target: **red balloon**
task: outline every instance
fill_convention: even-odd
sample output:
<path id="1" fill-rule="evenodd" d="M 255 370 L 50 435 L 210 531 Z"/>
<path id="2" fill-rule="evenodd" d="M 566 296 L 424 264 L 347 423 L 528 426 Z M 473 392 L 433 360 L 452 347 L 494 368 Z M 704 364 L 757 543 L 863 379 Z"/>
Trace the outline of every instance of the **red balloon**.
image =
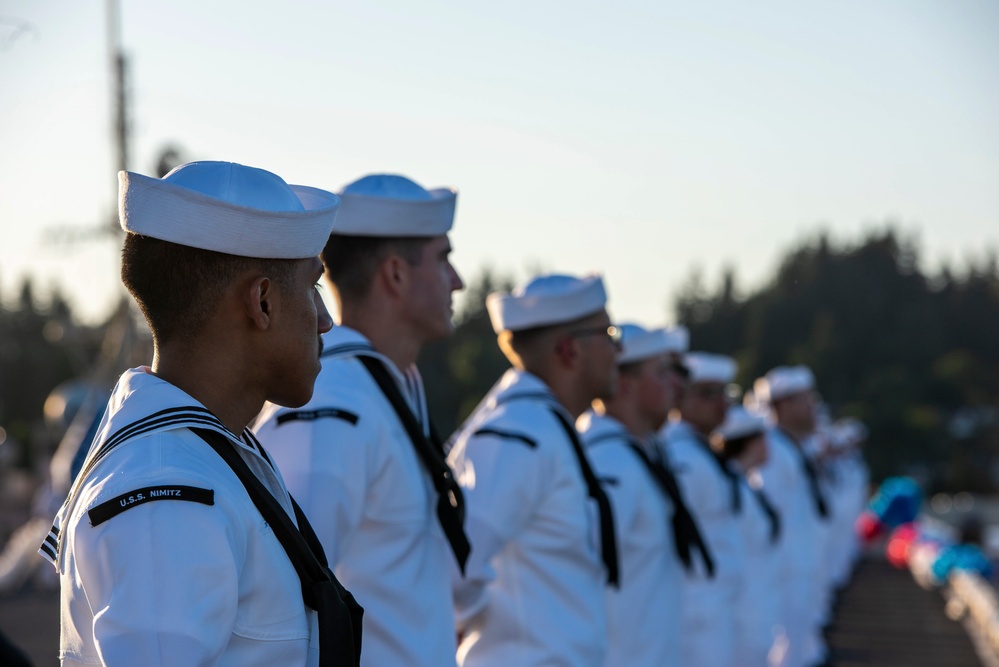
<path id="1" fill-rule="evenodd" d="M 866 542 L 872 541 L 884 531 L 885 527 L 876 514 L 867 510 L 860 515 L 855 523 L 855 529 L 858 535 Z"/>

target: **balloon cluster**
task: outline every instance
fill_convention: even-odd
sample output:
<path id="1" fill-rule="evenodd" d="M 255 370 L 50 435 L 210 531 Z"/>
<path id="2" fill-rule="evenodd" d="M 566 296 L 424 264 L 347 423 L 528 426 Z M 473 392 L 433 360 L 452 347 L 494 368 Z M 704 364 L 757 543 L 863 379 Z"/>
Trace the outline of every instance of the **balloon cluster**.
<path id="1" fill-rule="evenodd" d="M 868 543 L 885 532 L 915 521 L 923 502 L 923 492 L 915 481 L 906 477 L 892 477 L 885 480 L 868 503 L 867 507 L 856 522 L 857 533 Z"/>
<path id="2" fill-rule="evenodd" d="M 867 543 L 887 532 L 886 557 L 890 564 L 901 569 L 911 569 L 916 577 L 930 585 L 939 586 L 946 582 L 951 573 L 957 570 L 976 573 L 989 580 L 995 571 L 987 555 L 976 545 L 958 544 L 947 534 L 916 520 L 923 502 L 923 492 L 913 479 L 895 476 L 884 481 L 855 525 L 858 533 Z"/>

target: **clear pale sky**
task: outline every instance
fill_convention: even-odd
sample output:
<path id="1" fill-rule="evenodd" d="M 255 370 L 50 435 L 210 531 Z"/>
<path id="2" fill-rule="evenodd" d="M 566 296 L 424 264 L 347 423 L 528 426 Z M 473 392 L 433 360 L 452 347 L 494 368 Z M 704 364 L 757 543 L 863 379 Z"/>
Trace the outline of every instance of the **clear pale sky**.
<path id="1" fill-rule="evenodd" d="M 487 265 L 522 276 L 530 265 L 574 273 L 604 272 L 616 319 L 663 322 L 671 296 L 696 265 L 714 282 L 725 265 L 734 266 L 747 289 L 770 276 L 781 253 L 822 226 L 844 240 L 888 219 L 918 236 L 928 268 L 977 256 L 999 241 L 999 3 L 994 0 L 765 0 L 574 2 L 509 0 L 502 3 L 374 0 L 331 2 L 229 0 L 122 0 L 122 41 L 131 65 L 132 170 L 150 174 L 163 145 L 176 142 L 190 159 L 224 159 L 269 169 L 292 182 L 333 189 L 374 170 L 403 173 L 428 186 L 454 185 L 460 191 L 453 241 L 455 265 L 469 279 Z M 113 215 L 117 186 L 111 144 L 110 88 L 104 2 L 97 0 L 2 0 L 0 9 L 0 291 L 9 298 L 30 273 L 42 292 L 58 284 L 88 322 L 103 319 L 117 295 L 117 242 L 111 235 L 87 242 L 55 244 L 51 229 L 92 227 Z"/>

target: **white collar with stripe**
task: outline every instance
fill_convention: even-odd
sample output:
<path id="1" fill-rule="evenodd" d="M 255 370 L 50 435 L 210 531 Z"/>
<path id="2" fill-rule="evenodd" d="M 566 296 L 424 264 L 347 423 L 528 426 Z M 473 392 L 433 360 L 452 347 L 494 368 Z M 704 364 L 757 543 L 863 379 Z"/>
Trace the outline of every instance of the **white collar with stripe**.
<path id="1" fill-rule="evenodd" d="M 342 325 L 334 327 L 322 336 L 323 348 L 321 356 L 323 360 L 348 357 L 367 356 L 377 359 L 384 364 L 399 387 L 427 435 L 429 419 L 426 397 L 422 378 L 415 364 L 411 365 L 404 371 L 400 371 L 393 361 L 375 349 L 367 337 L 357 330 Z"/>
<path id="2" fill-rule="evenodd" d="M 244 458 L 257 457 L 267 466 L 271 467 L 259 444 L 249 431 L 245 431 L 242 438 L 229 431 L 220 420 L 200 403 L 182 390 L 154 375 L 147 366 L 127 370 L 120 378 L 114 390 L 83 465 L 64 503 L 56 516 L 52 527 L 39 553 L 58 568 L 58 551 L 59 534 L 74 509 L 80 489 L 93 469 L 112 452 L 123 444 L 137 437 L 164 431 L 188 428 L 201 428 L 221 433 L 241 451 Z"/>

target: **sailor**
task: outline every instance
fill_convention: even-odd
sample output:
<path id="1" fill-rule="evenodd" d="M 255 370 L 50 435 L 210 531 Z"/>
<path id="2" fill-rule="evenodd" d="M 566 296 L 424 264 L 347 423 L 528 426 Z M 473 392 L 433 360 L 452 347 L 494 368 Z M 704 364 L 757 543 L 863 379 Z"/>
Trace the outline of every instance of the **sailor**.
<path id="1" fill-rule="evenodd" d="M 679 421 L 671 422 L 666 429 L 666 450 L 682 491 L 712 553 L 714 560 L 714 577 L 700 567 L 688 572 L 683 581 L 682 664 L 703 667 L 731 667 L 734 659 L 735 611 L 744 572 L 744 558 L 738 519 L 742 507 L 738 478 L 710 445 L 709 434 L 724 421 L 728 405 L 727 386 L 735 379 L 736 363 L 731 357 L 694 351 L 685 356 L 685 363 L 689 370 L 689 384 L 678 412 Z"/>
<path id="2" fill-rule="evenodd" d="M 325 335 L 322 367 L 312 400 L 300 409 L 267 405 L 257 421 L 256 434 L 269 447 L 290 488 L 311 518 L 339 579 L 350 588 L 365 609 L 363 666 L 399 665 L 437 667 L 455 663 L 456 642 L 451 590 L 451 572 L 464 564 L 469 548 L 462 526 L 462 495 L 445 461 L 441 443 L 429 421 L 423 385 L 415 363 L 422 346 L 452 333 L 452 293 L 464 287 L 449 258 L 451 247 L 448 235 L 454 219 L 457 192 L 449 188 L 429 190 L 403 176 L 376 174 L 355 180 L 341 191 L 341 209 L 322 255 L 328 281 L 339 308 L 339 324 Z"/>
<path id="3" fill-rule="evenodd" d="M 757 469 L 767 460 L 766 421 L 740 406 L 729 407 L 725 420 L 711 436 L 712 446 L 738 475 L 743 508 L 739 520 L 745 555 L 745 576 L 736 607 L 736 637 L 733 667 L 764 667 L 780 663 L 785 645 L 780 617 L 781 611 L 780 597 L 777 593 L 782 586 L 778 556 L 781 531 L 780 514 L 760 486 Z"/>
<path id="4" fill-rule="evenodd" d="M 672 356 L 685 350 L 686 340 L 665 329 L 648 329 L 632 324 L 620 325 L 622 349 L 618 356 L 618 384 L 614 397 L 597 401 L 577 422 L 594 469 L 610 499 L 613 510 L 620 565 L 620 588 L 606 588 L 609 650 L 604 663 L 607 667 L 622 665 L 659 667 L 680 666 L 681 586 L 685 568 L 695 567 L 695 559 L 708 568 L 712 560 L 655 438 L 667 417 L 678 372 Z"/>
<path id="5" fill-rule="evenodd" d="M 501 348 L 514 367 L 505 373 L 457 433 L 449 457 L 468 500 L 467 525 L 473 547 L 465 580 L 456 582 L 455 601 L 461 638 L 458 663 L 465 666 L 526 667 L 546 665 L 603 666 L 607 634 L 604 587 L 617 583 L 617 559 L 611 506 L 586 456 L 573 422 L 596 399 L 608 399 L 615 389 L 618 332 L 607 315 L 605 289 L 600 276 L 575 277 L 555 274 L 537 277 L 510 293 L 492 293 L 486 303 Z"/>
<path id="6" fill-rule="evenodd" d="M 145 315 L 156 348 L 151 366 L 125 371 L 115 388 L 87 459 L 40 552 L 55 563 L 61 581 L 61 658 L 63 665 L 356 665 L 360 642 L 360 609 L 330 574 L 322 550 L 264 449 L 246 428 L 266 400 L 295 407 L 308 402 L 319 367 L 320 335 L 332 325 L 315 285 L 323 270 L 317 255 L 329 234 L 339 203 L 337 196 L 318 189 L 289 185 L 270 172 L 231 163 L 197 162 L 180 166 L 161 179 L 120 172 L 120 222 L 126 233 L 122 253 L 122 280 Z"/>
<path id="7" fill-rule="evenodd" d="M 860 448 L 867 435 L 867 429 L 860 421 L 849 417 L 834 421 L 831 432 L 831 444 L 834 455 L 832 465 L 837 483 L 836 496 L 831 498 L 833 519 L 835 523 L 832 553 L 830 557 L 830 575 L 836 591 L 843 589 L 849 581 L 860 552 L 860 540 L 854 526 L 869 499 L 867 490 L 869 479 Z"/>
<path id="8" fill-rule="evenodd" d="M 773 369 L 753 384 L 754 401 L 769 409 L 775 424 L 767 433 L 770 450 L 768 461 L 759 468 L 764 490 L 781 512 L 783 536 L 781 543 L 781 580 L 787 583 L 781 588 L 784 595 L 782 614 L 788 645 L 783 664 L 792 667 L 809 667 L 822 664 L 826 659 L 826 649 L 821 630 L 824 577 L 821 571 L 823 557 L 820 549 L 824 530 L 822 523 L 828 521 L 831 514 L 815 464 L 805 449 L 805 443 L 815 430 L 815 377 L 806 366 L 781 366 Z"/>

